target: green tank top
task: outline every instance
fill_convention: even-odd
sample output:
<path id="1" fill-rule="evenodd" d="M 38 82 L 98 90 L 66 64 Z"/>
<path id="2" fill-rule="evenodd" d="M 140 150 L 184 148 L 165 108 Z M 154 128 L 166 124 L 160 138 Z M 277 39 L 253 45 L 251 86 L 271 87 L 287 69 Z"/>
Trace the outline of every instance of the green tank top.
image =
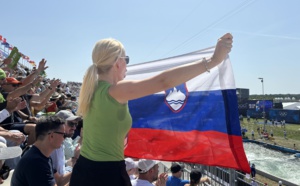
<path id="1" fill-rule="evenodd" d="M 83 121 L 83 144 L 81 148 L 81 155 L 90 160 L 97 161 L 120 161 L 124 159 L 124 140 L 127 134 L 131 127 L 132 119 L 128 108 L 128 104 L 121 104 L 111 97 L 108 92 L 110 86 L 109 82 L 99 81 L 95 93 L 94 93 L 89 111 Z"/>

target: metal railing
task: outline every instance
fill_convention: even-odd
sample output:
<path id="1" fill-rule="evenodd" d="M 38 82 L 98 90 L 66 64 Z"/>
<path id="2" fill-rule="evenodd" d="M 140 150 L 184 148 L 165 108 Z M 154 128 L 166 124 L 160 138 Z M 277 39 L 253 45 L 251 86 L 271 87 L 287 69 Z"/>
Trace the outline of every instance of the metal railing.
<path id="1" fill-rule="evenodd" d="M 196 164 L 182 163 L 177 162 L 180 163 L 178 164 L 184 165 L 184 170 L 181 179 L 188 180 L 189 180 L 190 176 L 191 169 L 194 168 L 199 168 L 201 171 L 203 176 L 207 176 L 210 180 L 211 183 L 209 184 L 205 182 L 200 184 L 200 186 L 210 186 L 208 185 L 217 186 L 251 186 L 251 182 L 256 182 L 258 186 L 264 186 L 265 184 L 253 179 L 246 175 L 233 169 L 230 169 L 218 167 L 208 166 Z M 166 172 L 170 172 L 169 169 L 170 166 L 166 166 L 164 163 L 161 171 Z"/>

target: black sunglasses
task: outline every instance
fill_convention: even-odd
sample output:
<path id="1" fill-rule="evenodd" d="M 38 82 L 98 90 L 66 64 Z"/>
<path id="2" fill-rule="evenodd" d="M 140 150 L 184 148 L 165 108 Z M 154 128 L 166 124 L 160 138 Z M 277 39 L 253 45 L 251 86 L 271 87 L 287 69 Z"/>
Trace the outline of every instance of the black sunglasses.
<path id="1" fill-rule="evenodd" d="M 67 136 L 66 135 L 66 134 L 67 133 L 55 131 L 53 133 L 59 134 L 63 135 L 64 140 Z M 49 132 L 48 135 L 52 133 L 50 132 Z"/>
<path id="2" fill-rule="evenodd" d="M 78 123 L 73 121 L 68 121 L 67 124 L 71 127 L 75 127 L 73 126 L 77 127 Z"/>
<path id="3" fill-rule="evenodd" d="M 128 63 L 129 65 L 129 56 L 124 56 L 126 57 L 119 57 L 125 59 L 127 65 Z"/>
<path id="4" fill-rule="evenodd" d="M 4 180 L 6 180 L 8 177 L 10 172 L 10 168 L 7 166 L 3 165 L 1 170 L 0 171 L 0 177 Z"/>
<path id="5" fill-rule="evenodd" d="M 19 84 L 11 84 L 13 88 L 14 87 L 19 87 Z"/>

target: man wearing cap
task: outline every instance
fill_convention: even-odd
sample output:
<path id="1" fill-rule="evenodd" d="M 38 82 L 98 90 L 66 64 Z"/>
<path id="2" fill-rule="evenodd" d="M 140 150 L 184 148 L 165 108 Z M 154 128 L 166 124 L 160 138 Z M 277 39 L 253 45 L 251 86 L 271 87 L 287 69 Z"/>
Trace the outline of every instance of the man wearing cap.
<path id="1" fill-rule="evenodd" d="M 144 159 L 140 159 L 138 162 L 138 165 L 139 175 L 138 179 L 134 180 L 131 181 L 132 185 L 133 186 L 153 186 L 153 184 L 152 183 L 156 181 L 155 186 L 165 186 L 166 184 L 167 174 L 165 173 L 161 173 L 159 176 L 158 173 L 159 173 L 158 168 L 159 168 L 158 163 L 157 161 Z"/>
<path id="2" fill-rule="evenodd" d="M 76 148 L 78 145 L 79 143 L 81 146 L 82 140 L 82 133 L 79 137 L 78 135 L 74 140 L 72 138 L 74 134 L 79 121 L 82 121 L 82 118 L 79 116 L 74 115 L 70 110 L 62 110 L 55 114 L 58 116 L 64 120 L 65 120 L 67 137 L 64 141 L 63 146 L 64 144 L 64 154 L 66 159 L 68 159 L 74 157 L 74 152 Z"/>
<path id="3" fill-rule="evenodd" d="M 69 166 L 66 170 L 66 156 L 65 158 L 66 153 L 72 155 L 67 155 L 73 157 L 74 155 L 74 151 L 76 150 L 76 146 L 71 143 L 70 145 L 70 141 L 72 142 L 71 136 L 72 137 L 75 131 L 77 124 L 77 120 L 81 118 L 79 116 L 75 116 L 68 110 L 62 110 L 55 114 L 55 115 L 62 119 L 65 123 L 65 133 L 66 137 L 63 143 L 60 148 L 56 149 L 52 152 L 51 157 L 53 161 L 53 166 L 57 171 L 60 177 L 68 177 L 69 181 L 70 180 L 71 174 L 71 169 Z"/>
<path id="4" fill-rule="evenodd" d="M 168 177 L 167 181 L 166 186 L 183 186 L 188 183 L 190 182 L 187 180 L 181 180 L 181 179 L 183 168 L 184 167 L 176 163 L 173 163 L 171 166 L 170 171 L 171 169 L 172 176 L 168 176 Z"/>
<path id="5" fill-rule="evenodd" d="M 130 178 L 130 180 L 135 180 L 136 178 L 134 176 L 135 171 L 136 173 L 137 163 L 131 158 L 125 158 L 126 170 Z"/>

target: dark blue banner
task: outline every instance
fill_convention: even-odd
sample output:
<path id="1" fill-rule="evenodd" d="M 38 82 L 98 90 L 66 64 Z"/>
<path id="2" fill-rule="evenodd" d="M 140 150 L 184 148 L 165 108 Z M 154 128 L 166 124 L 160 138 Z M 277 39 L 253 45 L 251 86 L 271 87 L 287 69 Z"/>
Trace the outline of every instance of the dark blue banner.
<path id="1" fill-rule="evenodd" d="M 296 123 L 300 124 L 300 111 L 298 110 L 289 110 L 279 109 L 273 110 L 273 109 L 269 111 L 269 117 L 271 121 L 273 119 L 279 121 L 285 120 L 286 123 Z"/>

